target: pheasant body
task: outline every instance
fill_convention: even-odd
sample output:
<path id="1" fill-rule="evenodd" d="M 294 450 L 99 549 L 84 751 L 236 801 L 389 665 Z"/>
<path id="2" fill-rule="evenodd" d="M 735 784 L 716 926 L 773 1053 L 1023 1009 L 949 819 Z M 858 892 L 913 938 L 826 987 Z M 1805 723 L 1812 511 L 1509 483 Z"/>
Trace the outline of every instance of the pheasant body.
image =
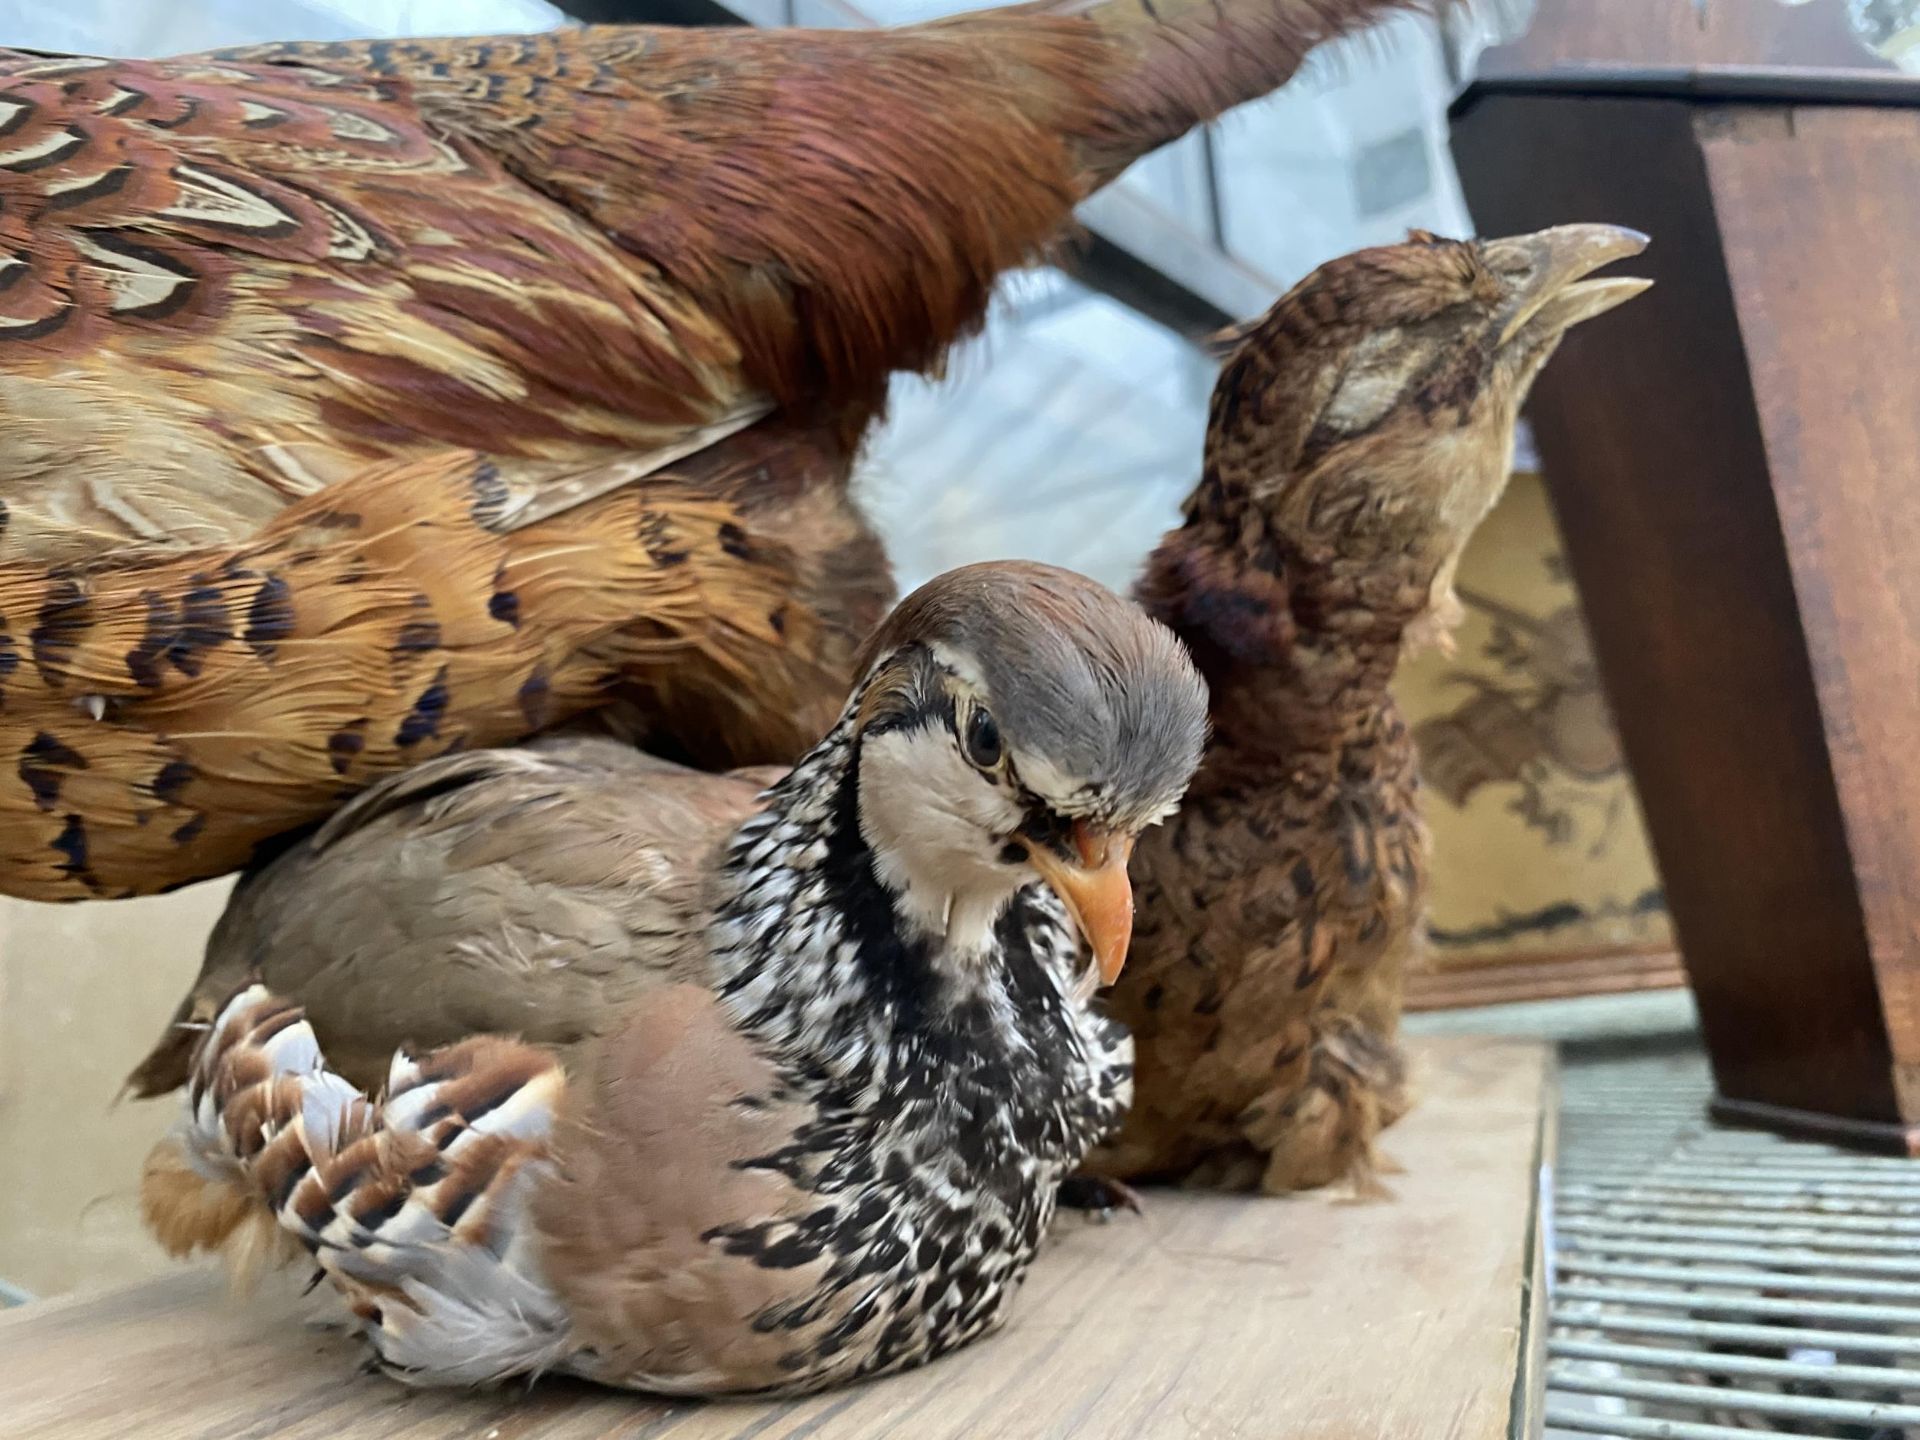
<path id="1" fill-rule="evenodd" d="M 639 730 L 706 764 L 790 761 L 820 734 L 850 679 L 850 657 L 893 593 L 883 556 L 846 494 L 849 469 L 895 370 L 929 368 L 980 319 L 997 275 L 1053 244 L 1076 201 L 1141 153 L 1285 79 L 1311 46 L 1392 8 L 1388 0 L 1181 0 L 1153 7 L 1107 0 L 1090 7 L 1031 5 L 881 33 L 593 29 L 497 39 L 278 46 L 161 61 L 0 56 L 0 407 L 0 750 L 16 759 L 0 771 L 0 890 L 50 900 L 143 893 L 235 868 L 261 840 L 321 818 L 358 786 L 452 746 L 496 743 L 617 700 Z M 644 500 L 574 513 L 646 480 L 683 485 L 700 518 L 656 534 Z M 505 552 L 530 545 L 578 567 L 580 583 L 501 588 Z M 465 483 L 471 525 L 434 522 L 443 490 Z M 389 591 L 363 605 L 339 593 L 369 572 Z M 384 743 L 418 710 L 410 744 Z M 337 675 L 352 683 L 314 709 Z"/>
<path id="2" fill-rule="evenodd" d="M 638 738 L 664 737 L 697 762 L 786 760 L 825 732 L 853 652 L 888 601 L 886 563 L 868 527 L 833 488 L 761 484 L 767 465 L 816 476 L 814 440 L 768 432 L 651 477 L 626 481 L 533 527 L 499 528 L 489 518 L 505 501 L 495 462 L 468 451 L 382 466 L 295 503 L 216 565 L 197 551 L 26 581 L 16 593 L 0 572 L 0 613 L 13 598 L 38 621 L 13 653 L 0 630 L 0 736 L 35 725 L 17 753 L 18 794 L 0 790 L 0 874 L 15 892 L 42 896 L 135 894 L 168 877 L 237 865 L 292 817 L 325 814 L 371 780 L 435 755 L 513 740 L 624 696 Z M 638 468 L 606 461 L 579 473 L 594 484 Z"/>
<path id="3" fill-rule="evenodd" d="M 1143 1053 L 1139 1098 L 1125 1135 L 1094 1161 L 1102 1169 L 1229 1189 L 1310 1189 L 1366 1170 L 1372 1136 L 1407 1109 L 1406 1072 L 1395 1041 L 1404 973 L 1420 952 L 1429 846 L 1411 737 L 1387 690 L 1404 631 L 1426 608 L 1426 588 L 1414 568 L 1325 566 L 1294 555 L 1278 577 L 1260 558 L 1282 553 L 1256 517 L 1210 515 L 1164 541 L 1140 586 L 1146 605 L 1186 639 L 1209 678 L 1215 722 L 1207 756 L 1180 812 L 1144 838 L 1135 856 L 1139 974 L 1114 995 L 1115 1012 L 1138 1037 Z M 1316 616 L 1314 631 L 1293 617 Z"/>
<path id="4" fill-rule="evenodd" d="M 1184 639 L 1209 683 L 1213 738 L 1184 808 L 1139 846 L 1139 951 L 1112 1000 L 1138 1045 L 1137 1101 L 1120 1135 L 1089 1160 L 1095 1175 L 1283 1192 L 1351 1178 L 1364 1194 L 1375 1189 L 1372 1142 L 1410 1103 L 1396 1038 L 1404 973 L 1421 956 L 1427 852 L 1413 744 L 1388 687 L 1408 647 L 1445 639 L 1460 610 L 1452 586 L 1462 547 L 1505 487 L 1520 400 L 1568 328 L 1639 293 L 1645 282 L 1582 277 L 1645 246 L 1645 236 L 1597 224 L 1502 240 L 1454 242 L 1427 235 L 1329 261 L 1244 332 L 1213 393 L 1204 470 L 1179 526 L 1156 549 L 1137 590 L 1143 605 Z"/>

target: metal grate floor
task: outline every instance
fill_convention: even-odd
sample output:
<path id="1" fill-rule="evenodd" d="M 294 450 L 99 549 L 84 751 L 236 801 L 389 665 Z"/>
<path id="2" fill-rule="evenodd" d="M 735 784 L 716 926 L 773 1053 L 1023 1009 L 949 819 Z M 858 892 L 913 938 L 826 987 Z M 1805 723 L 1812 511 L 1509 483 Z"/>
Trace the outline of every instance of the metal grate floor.
<path id="1" fill-rule="evenodd" d="M 1563 1072 L 1560 1161 L 1547 1239 L 1553 1256 L 1546 1434 L 1556 1440 L 1605 1435 L 1627 1440 L 1751 1440 L 1765 1436 L 1920 1440 L 1920 1164 L 1713 1126 L 1703 1117 L 1710 1086 L 1704 1058 L 1691 1054 L 1567 1064 Z"/>

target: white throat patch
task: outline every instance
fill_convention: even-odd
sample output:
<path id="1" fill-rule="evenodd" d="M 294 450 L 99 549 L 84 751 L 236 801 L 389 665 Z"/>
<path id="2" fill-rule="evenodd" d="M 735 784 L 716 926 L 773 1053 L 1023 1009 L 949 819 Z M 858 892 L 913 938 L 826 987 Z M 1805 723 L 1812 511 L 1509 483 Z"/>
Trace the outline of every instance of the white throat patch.
<path id="1" fill-rule="evenodd" d="M 1038 876 L 1025 864 L 1008 864 L 998 858 L 1003 837 L 1016 831 L 1023 817 L 1012 796 L 965 761 L 944 728 L 934 723 L 867 736 L 861 743 L 859 784 L 861 829 L 883 883 L 894 893 L 904 919 L 924 935 L 945 939 L 945 949 L 959 959 L 985 951 L 995 923 L 1015 892 Z"/>

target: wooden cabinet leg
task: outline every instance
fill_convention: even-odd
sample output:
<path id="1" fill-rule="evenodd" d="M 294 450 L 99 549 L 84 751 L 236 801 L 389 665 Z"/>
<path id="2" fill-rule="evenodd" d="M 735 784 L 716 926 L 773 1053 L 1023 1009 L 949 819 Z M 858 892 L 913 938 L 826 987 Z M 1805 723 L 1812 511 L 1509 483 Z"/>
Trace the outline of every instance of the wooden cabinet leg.
<path id="1" fill-rule="evenodd" d="M 1657 282 L 1646 300 L 1573 337 L 1535 390 L 1531 418 L 1630 764 L 1638 784 L 1727 1119 L 1920 1154 L 1920 263 L 1920 109 L 1709 104 L 1694 99 L 1556 94 L 1494 84 L 1470 95 L 1455 116 L 1454 148 L 1475 220 L 1484 233 L 1510 233 L 1568 221 L 1607 220 L 1646 230 L 1655 243 L 1633 268 Z"/>

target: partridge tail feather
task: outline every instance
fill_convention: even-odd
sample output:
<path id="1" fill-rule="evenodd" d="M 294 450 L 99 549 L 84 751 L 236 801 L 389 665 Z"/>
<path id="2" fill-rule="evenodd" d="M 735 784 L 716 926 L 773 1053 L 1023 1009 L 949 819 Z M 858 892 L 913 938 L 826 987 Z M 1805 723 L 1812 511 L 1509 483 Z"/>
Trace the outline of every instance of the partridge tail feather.
<path id="1" fill-rule="evenodd" d="M 296 1261 L 301 1249 L 293 1237 L 280 1229 L 273 1213 L 263 1205 L 242 1169 L 223 1156 L 194 1146 L 178 1135 L 156 1145 L 145 1162 L 141 1182 L 141 1208 L 146 1225 L 169 1254 L 179 1258 L 203 1251 L 222 1254 L 236 1295 L 251 1290 L 261 1272 Z"/>
<path id="2" fill-rule="evenodd" d="M 305 1158 L 301 1108 L 303 1080 L 311 1071 L 318 1091 L 320 1056 L 309 1027 L 283 1023 L 298 1011 L 254 987 L 228 1007 L 200 1042 L 185 1118 L 149 1155 L 143 1171 L 141 1193 L 143 1219 L 166 1251 L 177 1257 L 201 1251 L 222 1253 L 239 1290 L 249 1287 L 264 1264 L 291 1262 L 299 1253 L 298 1241 L 280 1229 L 276 1215 L 260 1194 L 252 1165 L 270 1145 L 265 1126 L 281 1132 L 272 1138 L 276 1158 L 295 1151 Z M 192 1045 L 192 1031 L 182 1029 L 175 1038 Z M 240 1006 L 248 997 L 262 1003 Z"/>
<path id="3" fill-rule="evenodd" d="M 564 1079 L 552 1057 L 516 1042 L 481 1036 L 416 1059 L 396 1055 L 385 1099 L 376 1103 L 329 1069 L 301 1009 L 254 983 L 225 1003 L 200 1044 L 180 1125 L 150 1156 L 142 1180 L 145 1222 L 170 1254 L 221 1251 L 241 1274 L 307 1253 L 347 1303 L 381 1365 L 402 1379 L 421 1384 L 473 1385 L 555 1367 L 568 1351 L 565 1311 L 540 1275 L 528 1206 L 529 1194 L 549 1168 L 547 1144 Z"/>

